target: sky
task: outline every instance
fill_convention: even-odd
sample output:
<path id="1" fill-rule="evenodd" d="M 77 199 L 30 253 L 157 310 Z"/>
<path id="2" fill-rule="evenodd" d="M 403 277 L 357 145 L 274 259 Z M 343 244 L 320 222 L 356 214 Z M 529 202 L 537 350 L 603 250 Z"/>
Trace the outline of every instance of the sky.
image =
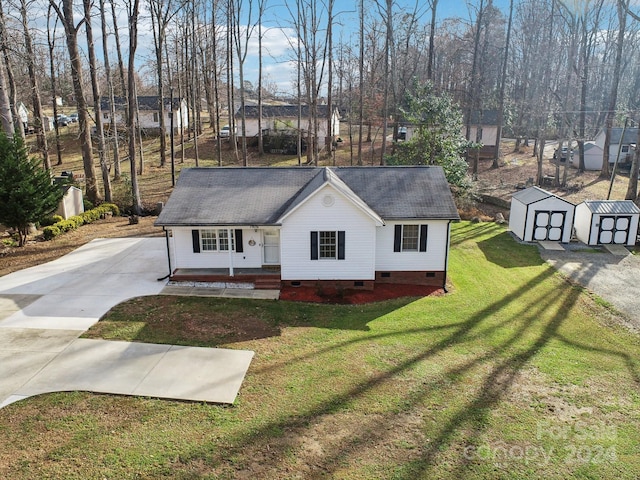
<path id="1" fill-rule="evenodd" d="M 296 73 L 294 58 L 295 32 L 291 25 L 291 15 L 283 0 L 267 0 L 267 9 L 263 26 L 263 45 L 266 53 L 264 57 L 263 68 L 266 83 L 274 85 L 277 93 L 294 92 Z M 359 2 L 355 0 L 335 0 L 336 24 L 334 28 L 334 38 L 346 41 L 351 37 L 354 44 L 357 44 L 358 15 L 357 10 Z M 153 57 L 153 37 L 145 0 L 141 0 L 140 32 L 137 66 L 143 75 L 152 75 L 148 60 Z M 457 17 L 468 21 L 475 16 L 475 10 L 469 8 L 468 3 L 477 6 L 481 0 L 438 0 L 438 20 L 439 24 L 449 17 Z M 429 0 L 394 0 L 394 11 L 412 11 L 417 7 L 423 15 L 421 21 L 426 24 L 430 22 Z M 258 43 L 255 37 L 251 40 L 245 67 L 245 79 L 256 85 L 258 73 Z M 120 9 L 121 41 L 124 49 L 127 45 L 126 12 Z M 32 19 L 31 23 L 42 32 L 46 31 L 46 13 Z M 97 53 L 101 57 L 102 47 L 100 43 L 99 21 L 96 17 L 94 25 Z M 365 0 L 370 16 L 382 18 L 377 11 L 374 0 Z M 565 4 L 572 4 L 578 9 L 594 0 L 564 0 Z M 494 5 L 507 13 L 509 0 L 493 0 Z M 115 60 L 115 47 L 111 46 L 112 55 Z M 82 5 L 78 4 L 78 21 Z M 243 5 L 249 5 L 249 0 L 243 0 Z M 639 4 L 640 0 L 632 0 L 632 4 Z M 59 45 L 65 45 L 62 37 Z M 63 27 L 58 26 L 60 34 Z M 616 0 L 604 0 L 610 3 Z M 45 12 L 47 8 L 41 7 Z"/>

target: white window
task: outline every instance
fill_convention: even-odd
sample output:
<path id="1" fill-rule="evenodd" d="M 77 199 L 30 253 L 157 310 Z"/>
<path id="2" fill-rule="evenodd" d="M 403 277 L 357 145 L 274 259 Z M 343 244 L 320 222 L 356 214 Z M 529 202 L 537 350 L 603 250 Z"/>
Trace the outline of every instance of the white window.
<path id="1" fill-rule="evenodd" d="M 159 114 L 156 112 L 154 112 L 153 115 L 153 120 L 155 123 L 159 123 Z"/>
<path id="2" fill-rule="evenodd" d="M 418 251 L 419 229 L 419 225 L 403 225 L 402 232 L 402 251 Z"/>
<path id="3" fill-rule="evenodd" d="M 228 230 L 224 229 L 210 229 L 208 230 L 200 230 L 200 235 L 201 251 L 229 251 L 229 241 Z M 231 250 L 234 250 L 234 231 L 231 229 Z"/>
<path id="4" fill-rule="evenodd" d="M 336 259 L 337 249 L 337 236 L 335 231 L 319 231 L 319 259 Z"/>
<path id="5" fill-rule="evenodd" d="M 624 153 L 628 153 L 629 151 L 629 145 L 623 145 L 621 149 L 621 152 Z"/>

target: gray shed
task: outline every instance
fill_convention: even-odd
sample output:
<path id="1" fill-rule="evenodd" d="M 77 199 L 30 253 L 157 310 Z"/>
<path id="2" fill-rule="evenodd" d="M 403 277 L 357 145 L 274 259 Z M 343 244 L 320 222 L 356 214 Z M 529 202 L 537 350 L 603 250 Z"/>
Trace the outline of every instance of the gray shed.
<path id="1" fill-rule="evenodd" d="M 597 201 L 584 201 L 576 207 L 575 218 L 575 225 L 576 237 L 582 242 L 588 245 L 615 244 L 631 246 L 635 245 L 640 217 L 640 209 L 630 200 L 601 200 Z"/>
<path id="2" fill-rule="evenodd" d="M 511 231 L 520 239 L 524 241 L 556 241 L 564 243 L 568 243 L 571 239 L 575 205 L 564 199 L 536 186 L 515 193 L 512 197 L 510 210 L 509 225 Z"/>

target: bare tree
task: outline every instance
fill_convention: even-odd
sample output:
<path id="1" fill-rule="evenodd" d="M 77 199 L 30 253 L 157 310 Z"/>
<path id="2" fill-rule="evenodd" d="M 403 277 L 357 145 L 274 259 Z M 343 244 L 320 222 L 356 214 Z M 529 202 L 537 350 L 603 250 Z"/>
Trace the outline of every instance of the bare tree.
<path id="1" fill-rule="evenodd" d="M 98 204 L 101 200 L 97 186 L 90 131 L 90 122 L 87 104 L 85 97 L 82 65 L 78 43 L 78 32 L 84 21 L 84 17 L 76 26 L 74 22 L 73 0 L 62 0 L 62 11 L 54 1 L 50 0 L 52 6 L 58 15 L 65 28 L 67 46 L 70 59 L 72 80 L 78 111 L 79 134 L 81 146 L 87 198 L 94 204 Z"/>
<path id="2" fill-rule="evenodd" d="M 40 89 L 37 78 L 34 47 L 28 23 L 27 8 L 27 4 L 26 0 L 20 0 L 20 10 L 24 39 L 27 69 L 30 85 L 34 117 L 34 123 L 37 140 L 38 148 L 43 158 L 43 162 L 45 169 L 50 169 L 51 167 L 46 134 L 44 130 L 44 124 Z"/>
<path id="3" fill-rule="evenodd" d="M 137 132 L 136 125 L 138 123 L 138 106 L 135 79 L 135 59 L 138 42 L 138 32 L 139 0 L 132 0 L 128 5 L 129 45 L 127 80 L 127 94 L 128 98 L 127 121 L 127 128 L 129 139 L 129 146 L 128 150 L 130 163 L 132 195 L 133 203 L 132 208 L 134 214 L 138 215 L 142 213 L 142 205 L 138 183 L 136 167 L 136 146 Z"/>
<path id="4" fill-rule="evenodd" d="M 105 6 L 105 0 L 99 0 L 99 4 L 101 21 L 102 38 L 104 67 L 108 93 L 110 116 L 109 137 L 113 145 L 114 180 L 118 181 L 121 177 L 119 142 L 118 128 L 116 116 L 115 95 L 113 77 L 110 64 L 108 48 L 107 17 Z M 117 25 L 114 25 L 114 29 L 117 29 Z"/>
<path id="5" fill-rule="evenodd" d="M 100 93 L 99 88 L 97 66 L 94 43 L 91 16 L 91 10 L 92 4 L 91 0 L 83 0 L 85 30 L 86 34 L 89 59 L 90 73 L 94 111 L 94 119 L 96 127 L 96 134 L 98 141 L 98 152 L 104 191 L 104 197 L 107 202 L 111 202 L 111 187 L 109 171 L 107 163 L 103 124 L 102 114 L 100 102 Z"/>

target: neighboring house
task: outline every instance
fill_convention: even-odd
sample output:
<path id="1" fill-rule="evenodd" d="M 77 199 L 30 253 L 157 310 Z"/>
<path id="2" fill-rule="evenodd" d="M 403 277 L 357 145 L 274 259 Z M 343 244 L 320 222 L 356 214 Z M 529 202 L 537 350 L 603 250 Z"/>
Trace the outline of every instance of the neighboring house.
<path id="1" fill-rule="evenodd" d="M 568 243 L 571 239 L 575 205 L 566 200 L 538 187 L 534 186 L 517 192 L 512 196 L 509 220 L 509 228 L 519 239 L 527 242 L 540 241 L 556 241 Z"/>
<path id="2" fill-rule="evenodd" d="M 159 96 L 137 96 L 138 103 L 140 127 L 148 132 L 159 131 L 160 126 L 159 109 Z M 171 124 L 171 115 L 174 114 L 174 132 L 179 133 L 182 127 L 185 129 L 189 127 L 187 102 L 183 99 L 173 98 L 173 105 L 170 98 L 164 98 L 164 111 L 166 132 L 169 133 Z M 116 122 L 119 128 L 124 128 L 126 123 L 127 99 L 123 97 L 115 97 L 114 101 L 116 114 Z M 103 123 L 107 129 L 111 121 L 111 109 L 108 97 L 102 97 L 100 101 L 103 119 Z"/>
<path id="3" fill-rule="evenodd" d="M 468 140 L 474 142 L 478 141 L 483 144 L 479 150 L 480 158 L 493 158 L 496 152 L 497 147 L 498 125 L 498 110 L 485 110 L 479 111 L 471 111 L 470 120 L 465 119 L 465 125 L 463 133 Z M 468 156 L 475 155 L 478 150 L 474 149 L 469 149 Z M 468 132 L 467 125 L 469 126 Z"/>
<path id="4" fill-rule="evenodd" d="M 290 134 L 297 135 L 299 109 L 299 105 L 262 105 L 262 129 L 267 135 Z M 340 128 L 340 117 L 337 107 L 331 111 L 331 131 L 328 135 L 329 109 L 327 105 L 318 105 L 318 144 L 320 148 L 324 147 L 327 136 L 338 137 Z M 245 105 L 244 109 L 246 124 L 246 137 L 258 137 L 258 127 L 259 109 L 257 105 Z M 301 129 L 304 138 L 309 130 L 310 112 L 309 106 L 303 105 L 301 109 Z M 238 135 L 242 135 L 242 111 L 238 110 L 235 115 L 236 121 L 236 130 Z"/>
<path id="5" fill-rule="evenodd" d="M 594 142 L 592 141 L 588 141 L 584 143 L 584 156 L 585 170 L 592 170 L 596 171 L 601 170 L 603 158 L 603 149 Z M 569 163 L 576 168 L 579 166 L 579 157 L 577 147 L 569 158 Z"/>
<path id="6" fill-rule="evenodd" d="M 371 289 L 376 282 L 445 286 L 449 247 L 450 223 L 460 219 L 442 168 L 434 166 L 417 167 L 269 168 L 203 168 L 183 169 L 173 192 L 155 223 L 167 232 L 169 267 L 172 279 L 224 280 L 234 276 L 237 281 L 256 279 L 257 288 L 259 275 L 270 272 L 277 284 L 320 286 L 324 284 L 346 288 Z"/>
<path id="7" fill-rule="evenodd" d="M 640 209 L 630 200 L 602 200 L 598 201 L 584 201 L 576 207 L 574 227 L 577 239 L 588 245 L 615 244 L 631 246 L 635 245 L 640 217 Z"/>
<path id="8" fill-rule="evenodd" d="M 624 129 L 619 127 L 614 127 L 611 131 L 609 154 L 609 163 L 614 164 L 618 155 L 618 151 L 620 151 L 620 155 L 618 163 L 622 165 L 631 164 L 632 156 L 635 151 L 638 138 L 638 128 L 628 128 Z M 605 130 L 602 130 L 595 138 L 594 143 L 604 151 L 605 135 Z M 600 163 L 603 162 L 601 158 Z"/>
<path id="9" fill-rule="evenodd" d="M 497 149 L 498 119 L 498 110 L 484 110 L 481 117 L 479 110 L 472 112 L 469 124 L 469 133 L 467 136 L 467 122 L 463 125 L 461 133 L 464 137 L 473 142 L 478 139 L 483 144 L 479 151 L 481 158 L 493 158 Z M 399 129 L 399 139 L 404 140 L 411 140 L 419 128 L 414 124 L 402 122 L 402 126 Z M 468 156 L 475 155 L 476 151 L 475 149 L 468 150 Z"/>

